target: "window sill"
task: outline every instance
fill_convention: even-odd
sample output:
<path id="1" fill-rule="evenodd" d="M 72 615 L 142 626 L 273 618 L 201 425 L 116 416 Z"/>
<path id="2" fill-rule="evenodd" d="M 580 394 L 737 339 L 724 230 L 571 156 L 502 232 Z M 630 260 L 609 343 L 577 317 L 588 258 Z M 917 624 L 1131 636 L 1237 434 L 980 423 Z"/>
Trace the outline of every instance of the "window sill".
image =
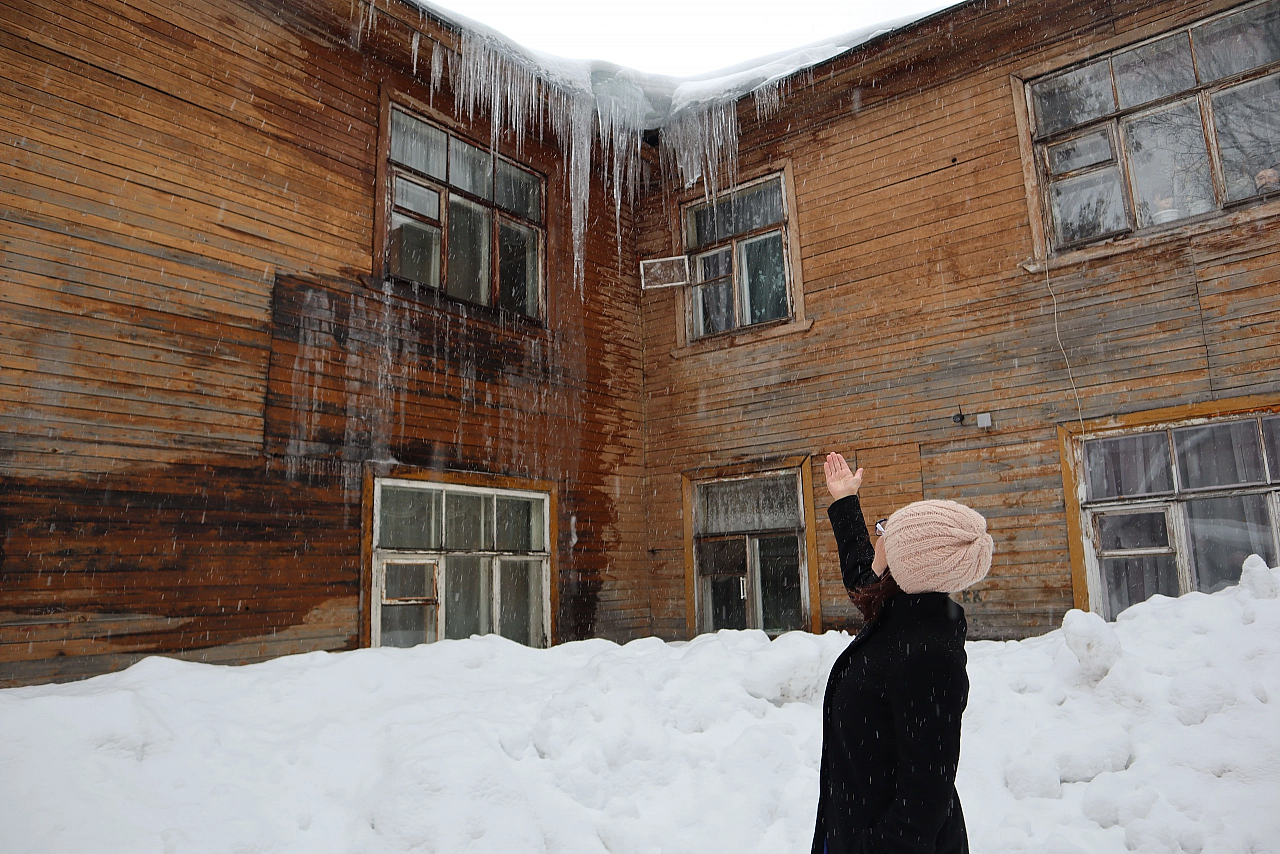
<path id="1" fill-rule="evenodd" d="M 712 337 L 703 338 L 670 350 L 670 356 L 678 359 L 733 347 L 805 332 L 814 324 L 812 318 L 798 318 L 790 321 L 770 324 L 766 326 L 747 328 L 737 332 L 720 334 Z"/>
<path id="2" fill-rule="evenodd" d="M 1112 238 L 1099 244 L 1068 250 L 1046 258 L 1030 259 L 1019 264 L 1028 273 L 1036 274 L 1121 255 L 1238 227 L 1257 225 L 1280 217 L 1280 202 L 1273 198 L 1233 210 L 1210 212 L 1158 230 L 1150 230 L 1137 234 Z"/>
<path id="3" fill-rule="evenodd" d="M 421 307 L 449 313 L 468 322 L 479 322 L 501 331 L 522 330 L 532 333 L 545 333 L 549 329 L 544 319 L 495 306 L 476 303 L 449 295 L 442 290 L 403 279 L 391 277 L 384 279 L 371 278 L 366 281 L 369 288 L 386 293 Z"/>

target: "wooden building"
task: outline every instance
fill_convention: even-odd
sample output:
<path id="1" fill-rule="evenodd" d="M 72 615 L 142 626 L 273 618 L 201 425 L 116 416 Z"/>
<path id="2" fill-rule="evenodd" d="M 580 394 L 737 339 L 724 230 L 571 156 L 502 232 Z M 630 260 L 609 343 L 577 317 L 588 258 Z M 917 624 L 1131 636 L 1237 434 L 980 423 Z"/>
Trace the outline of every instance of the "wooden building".
<path id="1" fill-rule="evenodd" d="M 736 101 L 736 169 L 712 191 L 668 167 L 647 133 L 634 205 L 596 163 L 586 211 L 561 137 L 530 127 L 515 133 L 467 100 L 448 70 L 466 33 L 402 0 L 202 0 L 178 8 L 145 0 L 24 0 L 0 8 L 0 272 L 0 686 L 83 677 L 159 653 L 228 664 L 311 650 L 400 645 L 492 631 L 535 645 L 587 637 L 680 639 L 722 627 L 819 630 L 853 625 L 824 512 L 821 455 L 839 449 L 870 471 L 863 501 L 874 516 L 919 497 L 960 499 L 986 514 L 998 548 L 991 579 L 964 594 L 973 637 L 1019 637 L 1050 630 L 1071 606 L 1114 614 L 1139 599 L 1231 584 L 1244 554 L 1280 555 L 1280 195 L 1280 2 L 968 2 L 878 37 Z M 642 289 L 641 260 L 686 259 L 690 283 Z"/>

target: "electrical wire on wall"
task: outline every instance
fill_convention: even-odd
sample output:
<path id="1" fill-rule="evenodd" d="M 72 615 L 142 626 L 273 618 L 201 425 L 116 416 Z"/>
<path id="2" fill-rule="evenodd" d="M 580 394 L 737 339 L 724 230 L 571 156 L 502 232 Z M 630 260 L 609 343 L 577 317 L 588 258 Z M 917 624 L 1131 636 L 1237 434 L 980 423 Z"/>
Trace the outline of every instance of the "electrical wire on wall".
<path id="1" fill-rule="evenodd" d="M 1046 259 L 1045 266 L 1045 277 L 1046 287 L 1051 297 L 1053 304 L 1053 317 L 1055 337 L 1067 368 L 1067 373 L 1077 408 L 1077 416 L 1080 427 L 1082 443 L 1086 437 L 1086 430 L 1082 415 L 1082 405 L 1078 389 L 1074 380 L 1073 371 L 1067 352 L 1061 338 L 1059 328 L 1059 305 L 1057 297 L 1051 285 L 1049 264 Z"/>

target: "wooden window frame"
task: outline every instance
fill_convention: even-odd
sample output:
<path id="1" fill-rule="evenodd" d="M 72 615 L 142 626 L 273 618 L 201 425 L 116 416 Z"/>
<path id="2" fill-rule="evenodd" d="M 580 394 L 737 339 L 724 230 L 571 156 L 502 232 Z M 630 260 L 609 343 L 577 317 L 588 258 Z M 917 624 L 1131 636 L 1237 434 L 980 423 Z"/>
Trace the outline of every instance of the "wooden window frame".
<path id="1" fill-rule="evenodd" d="M 812 327 L 812 320 L 806 317 L 800 240 L 796 224 L 796 203 L 792 167 L 789 158 L 771 162 L 768 169 L 755 173 L 709 198 L 704 189 L 694 188 L 672 199 L 671 220 L 672 245 L 689 260 L 690 280 L 687 285 L 670 289 L 676 292 L 676 348 L 671 355 L 678 357 L 804 331 Z M 789 311 L 787 316 L 754 324 L 736 326 L 721 332 L 694 337 L 694 311 L 698 308 L 693 289 L 697 285 L 694 258 L 720 247 L 732 244 L 731 261 L 735 268 L 733 284 L 735 304 L 738 298 L 737 259 L 736 242 L 781 229 Z M 781 180 L 784 215 L 782 221 L 753 231 L 695 248 L 688 246 L 686 218 L 689 211 L 702 205 L 716 202 L 731 194 L 769 180 Z"/>
<path id="2" fill-rule="evenodd" d="M 378 610 L 383 601 L 379 567 L 387 562 L 430 561 L 453 554 L 477 554 L 492 558 L 490 571 L 494 573 L 501 559 L 539 559 L 543 561 L 543 631 L 548 648 L 558 642 L 557 616 L 559 603 L 558 566 L 558 486 L 555 481 L 469 473 L 424 471 L 413 467 L 367 464 L 363 479 L 362 498 L 362 540 L 359 641 L 362 647 L 377 646 Z M 423 488 L 432 487 L 471 492 L 487 495 L 545 499 L 545 546 L 543 550 L 514 552 L 509 550 L 487 549 L 459 551 L 444 549 L 380 549 L 377 542 L 377 511 L 379 487 L 388 484 Z M 443 628 L 443 613 L 439 612 L 438 623 Z M 499 590 L 491 590 L 491 597 L 501 595 Z M 442 560 L 436 572 L 442 572 Z M 437 632 L 437 641 L 444 635 Z"/>
<path id="3" fill-rule="evenodd" d="M 1113 253 L 1188 232 L 1217 228 L 1257 217 L 1251 210 L 1264 202 L 1267 214 L 1273 214 L 1280 191 L 1257 194 L 1227 201 L 1218 141 L 1214 126 L 1211 98 L 1215 94 L 1280 74 L 1280 61 L 1205 83 L 1132 107 L 1118 109 L 1108 114 L 1037 138 L 1031 96 L 1031 86 L 1044 79 L 1079 68 L 1270 1 L 1240 2 L 1213 2 L 1207 14 L 1184 18 L 1174 27 L 1164 23 L 1151 25 L 1076 51 L 1056 61 L 1027 68 L 1010 76 L 1034 251 L 1034 257 L 1021 265 L 1031 272 Z M 1154 223 L 1139 227 L 1132 203 L 1136 193 L 1129 167 L 1121 125 L 1128 119 L 1157 111 L 1193 97 L 1199 104 L 1209 166 L 1215 197 L 1212 209 L 1166 223 Z M 1125 211 L 1125 226 L 1118 230 L 1061 245 L 1055 244 L 1051 197 L 1052 187 L 1047 164 L 1047 150 L 1050 145 L 1106 127 L 1113 144 Z"/>
<path id="4" fill-rule="evenodd" d="M 697 486 L 702 483 L 788 474 L 797 476 L 801 512 L 804 529 L 799 539 L 800 547 L 802 608 L 807 611 L 809 631 L 818 635 L 822 630 L 821 605 L 819 591 L 819 567 L 816 537 L 816 515 L 813 497 L 812 458 L 808 455 L 761 461 L 691 469 L 681 474 L 683 508 L 686 603 L 686 628 L 689 639 L 702 632 L 703 597 L 697 573 L 696 556 L 696 530 Z"/>
<path id="5" fill-rule="evenodd" d="M 375 281 L 391 282 L 418 297 L 455 303 L 521 321 L 545 325 L 548 309 L 547 298 L 548 232 L 547 221 L 549 180 L 544 173 L 458 131 L 444 114 L 407 95 L 384 87 L 381 102 L 372 273 Z M 443 132 L 448 139 L 456 139 L 493 156 L 490 180 L 490 200 L 449 183 L 450 158 L 446 147 L 446 178 L 432 176 L 391 160 L 392 110 L 399 110 Z M 490 217 L 488 303 L 477 302 L 448 292 L 449 210 L 452 196 L 483 207 Z M 501 225 L 505 221 L 533 230 L 537 241 L 536 288 L 537 313 L 533 314 L 502 307 L 499 258 Z M 391 270 L 392 214 L 406 216 L 440 229 L 439 287 L 392 275 Z M 498 205 L 496 201 L 499 162 L 504 162 L 537 178 L 540 191 L 539 220 L 531 220 Z M 399 176 L 440 194 L 439 217 L 434 221 L 395 206 L 395 182 Z"/>
<path id="6" fill-rule="evenodd" d="M 1084 448 L 1086 441 L 1155 432 L 1280 415 L 1280 397 L 1252 396 L 1058 424 L 1058 435 L 1064 491 L 1074 606 L 1086 611 L 1093 610 L 1112 620 L 1099 562 L 1101 551 L 1096 539 L 1094 516 L 1144 510 L 1165 512 L 1170 546 L 1177 556 L 1180 594 L 1196 589 L 1191 569 L 1190 542 L 1185 515 L 1185 503 L 1196 498 L 1257 494 L 1267 494 L 1272 524 L 1273 547 L 1280 555 L 1280 483 L 1179 490 L 1176 470 L 1173 490 L 1167 493 L 1116 499 L 1090 499 L 1087 490 Z M 1170 465 L 1176 469 L 1178 462 L 1171 449 Z M 1267 459 L 1274 472 L 1280 461 Z"/>

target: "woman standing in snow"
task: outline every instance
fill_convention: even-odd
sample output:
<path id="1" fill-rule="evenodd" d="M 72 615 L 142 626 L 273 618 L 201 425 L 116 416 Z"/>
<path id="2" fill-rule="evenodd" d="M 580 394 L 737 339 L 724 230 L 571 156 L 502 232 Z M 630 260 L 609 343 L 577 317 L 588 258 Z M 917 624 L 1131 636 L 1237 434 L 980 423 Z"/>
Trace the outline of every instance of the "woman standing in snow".
<path id="1" fill-rule="evenodd" d="M 851 471 L 841 454 L 831 453 L 825 461 L 826 485 L 834 500 L 828 510 L 838 547 L 844 584 L 867 622 L 832 667 L 824 701 L 820 793 L 811 854 L 967 854 L 968 843 L 960 802 L 954 784 L 959 757 L 961 721 L 968 694 L 964 610 L 947 596 L 979 581 L 989 572 L 993 544 L 981 514 L 953 501 L 920 501 L 899 509 L 877 527 L 878 538 L 872 546 L 858 498 L 864 470 Z"/>

